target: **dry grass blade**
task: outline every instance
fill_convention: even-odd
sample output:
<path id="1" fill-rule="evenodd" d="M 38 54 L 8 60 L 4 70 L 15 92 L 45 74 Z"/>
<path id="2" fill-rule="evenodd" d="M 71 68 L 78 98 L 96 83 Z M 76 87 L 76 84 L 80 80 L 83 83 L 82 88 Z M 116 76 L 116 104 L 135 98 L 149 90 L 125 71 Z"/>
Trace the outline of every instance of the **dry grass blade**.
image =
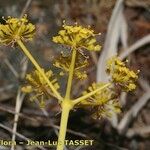
<path id="1" fill-rule="evenodd" d="M 32 1 L 33 0 L 27 0 L 27 1 L 21 13 L 20 18 L 24 17 L 23 16 L 26 12 L 28 8 Z"/>
<path id="2" fill-rule="evenodd" d="M 132 138 L 133 136 L 137 136 L 137 135 L 141 137 L 145 138 L 150 136 L 150 126 L 143 126 L 145 127 L 141 127 L 130 129 L 128 131 L 126 134 L 126 135 L 128 138 Z"/>
<path id="3" fill-rule="evenodd" d="M 21 63 L 22 64 L 20 76 L 21 79 L 25 79 L 23 78 L 25 77 L 28 66 L 28 60 L 26 56 L 24 56 Z"/>
<path id="4" fill-rule="evenodd" d="M 108 29 L 107 33 L 106 38 L 102 52 L 98 62 L 97 69 L 97 81 L 104 81 L 102 82 L 108 81 L 108 77 L 105 71 L 106 64 L 106 60 L 110 57 L 117 54 L 119 39 L 121 32 L 122 13 L 123 9 L 123 0 L 118 0 L 116 3 L 115 7 L 112 14 L 108 27 Z"/>
<path id="5" fill-rule="evenodd" d="M 12 141 L 15 141 L 16 137 L 16 134 L 15 134 L 17 130 L 17 125 L 19 117 L 19 115 L 18 115 L 20 111 L 24 97 L 25 97 L 25 94 L 21 94 L 21 90 L 19 88 L 16 100 L 16 105 L 15 112 L 16 112 L 14 120 L 13 130 Z M 16 149 L 15 148 L 14 146 L 16 146 L 12 144 L 11 149 L 12 150 Z"/>
<path id="6" fill-rule="evenodd" d="M 4 60 L 4 62 L 8 67 L 12 73 L 13 73 L 16 78 L 20 77 L 19 76 L 18 72 L 17 72 L 13 66 L 11 64 L 7 58 Z"/>
<path id="7" fill-rule="evenodd" d="M 123 60 L 124 59 L 133 52 L 139 48 L 149 43 L 150 43 L 150 35 L 148 35 L 139 40 L 135 43 L 125 50 L 124 51 L 122 54 L 121 53 L 119 57 Z"/>
<path id="8" fill-rule="evenodd" d="M 121 38 L 120 36 L 121 40 L 121 43 L 123 47 L 123 49 L 126 49 L 128 46 L 128 27 L 126 19 L 123 13 L 123 11 L 121 11 L 121 36 L 120 34 Z"/>
<path id="9" fill-rule="evenodd" d="M 8 90 L 12 89 L 15 85 L 14 84 L 10 84 L 5 86 L 1 88 L 0 89 L 0 93 L 5 91 Z"/>
<path id="10" fill-rule="evenodd" d="M 150 92 L 148 91 L 131 107 L 131 108 L 122 119 L 119 124 L 117 128 L 118 132 L 121 134 L 125 133 L 128 128 L 129 125 L 132 120 L 137 117 L 137 116 L 140 111 L 147 103 L 150 98 Z"/>
<path id="11" fill-rule="evenodd" d="M 13 132 L 14 133 L 17 131 L 17 125 L 19 117 L 19 115 L 22 105 L 25 95 L 24 93 L 22 94 L 21 95 L 21 90 L 19 87 L 18 92 L 16 99 L 15 115 L 14 119 Z M 21 69 L 20 78 L 22 78 L 22 80 L 25 76 L 27 70 L 28 64 L 28 60 L 27 62 L 26 57 L 24 57 L 24 59 L 22 60 L 24 60 L 21 65 L 22 71 Z M 12 141 L 15 141 L 16 137 L 16 135 L 14 134 L 12 136 Z M 13 144 L 11 147 L 11 150 L 15 150 L 13 149 L 15 148 Z"/>

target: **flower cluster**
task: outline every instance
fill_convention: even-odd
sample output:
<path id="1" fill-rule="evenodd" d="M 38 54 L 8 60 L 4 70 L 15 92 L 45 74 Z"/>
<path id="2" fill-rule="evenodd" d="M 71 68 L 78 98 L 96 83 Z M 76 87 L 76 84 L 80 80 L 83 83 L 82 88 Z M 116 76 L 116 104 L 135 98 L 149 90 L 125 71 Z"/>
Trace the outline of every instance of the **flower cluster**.
<path id="1" fill-rule="evenodd" d="M 123 89 L 123 90 L 127 91 L 131 91 L 135 89 L 136 88 L 136 84 L 135 83 L 138 77 L 138 72 L 135 73 L 134 71 L 130 70 L 126 67 L 125 63 L 120 60 L 116 57 L 112 57 L 112 58 L 108 60 L 107 65 L 107 72 L 111 75 L 112 79 L 112 81 L 116 84 L 120 85 Z"/>
<path id="2" fill-rule="evenodd" d="M 87 74 L 86 71 L 82 70 L 85 69 L 88 65 L 88 63 L 87 58 L 88 60 L 87 56 L 86 59 L 81 53 L 77 53 L 76 62 L 75 61 L 74 75 L 76 78 L 82 80 L 87 78 Z M 70 55 L 66 56 L 65 57 L 62 53 L 61 56 L 57 59 L 55 59 L 54 63 L 52 64 L 56 67 L 61 69 L 60 75 L 67 75 L 69 71 L 71 61 L 71 57 Z"/>
<path id="3" fill-rule="evenodd" d="M 21 40 L 26 41 L 32 40 L 33 37 L 35 32 L 35 26 L 32 24 L 28 22 L 27 15 L 24 15 L 23 17 L 19 19 L 18 18 L 14 18 L 8 17 L 5 21 L 7 22 L 4 24 L 0 24 L 0 44 L 2 44 L 6 45 L 11 44 L 13 45 L 17 40 Z"/>
<path id="4" fill-rule="evenodd" d="M 55 96 L 49 88 L 46 81 L 44 79 L 39 72 L 39 71 L 36 70 L 34 71 L 30 74 L 28 74 L 26 75 L 26 79 L 28 84 L 26 86 L 22 87 L 22 91 L 25 93 L 34 93 L 34 96 L 29 99 L 32 100 L 38 99 L 41 103 L 43 106 L 44 102 L 43 100 L 44 100 L 48 99 L 50 96 L 54 96 L 55 98 Z M 43 68 L 43 71 L 49 80 L 51 80 L 52 83 L 56 90 L 60 89 L 59 88 L 59 84 L 57 83 L 57 79 L 53 79 L 53 72 L 50 70 L 46 72 L 44 70 Z"/>
<path id="5" fill-rule="evenodd" d="M 115 113 L 119 113 L 121 107 L 118 101 L 117 96 L 113 89 L 111 88 L 105 88 L 101 90 L 94 95 L 90 97 L 89 98 L 84 100 L 79 103 L 79 106 L 88 106 L 92 108 L 93 114 L 92 113 L 93 118 L 98 118 L 98 119 L 102 118 L 106 118 L 110 117 Z M 83 95 L 87 95 L 86 94 L 95 90 L 106 85 L 105 83 L 93 83 L 88 89 L 88 90 L 83 92 Z"/>
<path id="6" fill-rule="evenodd" d="M 57 43 L 69 46 L 71 47 L 80 48 L 86 49 L 90 51 L 99 51 L 101 48 L 101 46 L 96 43 L 96 38 L 95 40 L 96 33 L 95 35 L 93 30 L 89 28 L 85 28 L 76 24 L 74 26 L 68 25 L 67 26 L 64 22 L 63 29 L 59 31 L 58 36 L 53 37 L 53 41 L 56 43 Z"/>
<path id="7" fill-rule="evenodd" d="M 97 106 L 93 108 L 93 109 L 95 113 L 93 113 L 92 117 L 95 119 L 99 118 L 97 119 L 106 118 L 110 118 L 114 115 L 112 114 L 120 113 L 121 111 L 121 106 L 118 100 L 119 99 L 113 99 L 108 101 L 106 101 L 108 102 L 103 105 Z"/>

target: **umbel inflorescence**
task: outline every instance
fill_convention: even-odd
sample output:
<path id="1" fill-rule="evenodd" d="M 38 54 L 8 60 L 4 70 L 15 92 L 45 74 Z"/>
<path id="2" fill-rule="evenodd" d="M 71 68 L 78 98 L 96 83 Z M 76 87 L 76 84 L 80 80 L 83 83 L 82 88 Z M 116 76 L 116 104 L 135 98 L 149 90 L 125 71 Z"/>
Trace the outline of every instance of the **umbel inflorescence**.
<path id="1" fill-rule="evenodd" d="M 12 45 L 18 40 L 28 41 L 32 40 L 35 33 L 35 26 L 31 23 L 28 22 L 27 15 L 25 15 L 21 18 L 20 19 L 16 18 L 13 18 L 9 16 L 7 19 L 2 18 L 5 20 L 5 24 L 0 24 L 0 44 L 9 45 L 7 44 L 12 44 Z"/>
<path id="2" fill-rule="evenodd" d="M 96 43 L 96 39 L 95 38 L 96 34 L 94 34 L 94 30 L 93 30 L 89 27 L 87 28 L 80 26 L 76 23 L 76 24 L 72 26 L 73 25 L 66 25 L 64 20 L 64 23 L 62 27 L 64 28 L 58 32 L 58 36 L 53 37 L 53 41 L 56 43 L 70 46 L 71 47 L 76 47 L 78 49 L 86 49 L 92 51 L 99 51 L 101 47 L 100 45 Z"/>
<path id="3" fill-rule="evenodd" d="M 31 93 L 34 95 L 29 99 L 32 101 L 38 99 L 40 103 L 40 106 L 43 107 L 45 106 L 45 100 L 49 98 L 50 98 L 50 96 L 56 97 L 55 96 L 49 88 L 47 83 L 43 78 L 39 72 L 39 71 L 36 70 L 31 73 L 26 75 L 26 77 L 27 85 L 23 87 L 22 86 L 22 91 L 25 93 Z M 56 90 L 58 90 L 60 87 L 57 81 L 58 80 L 53 77 L 54 76 L 53 72 L 50 70 L 46 72 L 43 69 L 43 71 L 47 77 L 53 84 Z"/>
<path id="4" fill-rule="evenodd" d="M 136 83 L 135 85 L 137 78 L 138 80 L 138 75 L 137 75 L 139 71 L 139 69 L 135 74 L 135 72 L 126 67 L 125 63 L 120 60 L 116 57 L 113 57 L 109 59 L 107 63 L 107 70 L 108 74 L 110 74 L 112 78 L 112 81 L 117 84 L 119 84 L 124 91 L 131 91 L 135 89 L 136 87 Z"/>
<path id="5" fill-rule="evenodd" d="M 70 47 L 69 51 L 67 56 L 62 52 L 59 57 L 52 64 L 60 70 L 60 77 L 65 75 L 68 79 L 66 86 L 66 90 L 65 97 L 61 93 L 65 93 L 60 90 L 61 84 L 59 83 L 57 78 L 51 69 L 47 71 L 40 66 L 26 47 L 23 42 L 32 40 L 35 33 L 35 26 L 29 22 L 26 15 L 21 18 L 15 18 L 9 17 L 5 20 L 5 24 L 0 24 L 0 45 L 18 45 L 24 53 L 30 60 L 36 69 L 30 73 L 26 74 L 26 85 L 22 87 L 22 91 L 26 93 L 32 93 L 31 100 L 39 100 L 42 106 L 44 106 L 45 101 L 53 97 L 57 99 L 62 111 L 60 129 L 59 138 L 58 140 L 61 144 L 57 146 L 57 150 L 63 150 L 64 144 L 65 134 L 66 136 L 67 123 L 70 111 L 75 108 L 87 108 L 91 110 L 91 114 L 95 119 L 106 118 L 111 117 L 115 113 L 119 113 L 121 108 L 119 101 L 119 94 L 122 90 L 127 92 L 136 89 L 136 81 L 138 78 L 138 70 L 136 73 L 125 66 L 127 65 L 116 56 L 109 59 L 107 63 L 106 71 L 110 77 L 109 83 L 93 83 L 84 91 L 80 97 L 73 99 L 71 93 L 74 88 L 73 84 L 73 79 L 79 80 L 83 80 L 89 77 L 88 76 L 86 70 L 88 64 L 88 57 L 84 54 L 84 50 L 91 51 L 100 51 L 101 47 L 98 43 L 96 39 L 97 34 L 95 34 L 91 27 L 82 27 L 76 23 L 73 25 L 68 25 L 64 22 L 62 29 L 58 33 L 58 35 L 53 37 L 52 41 L 65 46 Z"/>

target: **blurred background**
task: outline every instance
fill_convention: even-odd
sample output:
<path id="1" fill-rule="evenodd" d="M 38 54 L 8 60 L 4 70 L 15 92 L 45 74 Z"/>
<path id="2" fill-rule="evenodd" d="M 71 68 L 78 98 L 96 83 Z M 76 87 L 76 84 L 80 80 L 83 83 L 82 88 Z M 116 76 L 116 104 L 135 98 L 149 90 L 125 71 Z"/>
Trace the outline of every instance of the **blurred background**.
<path id="1" fill-rule="evenodd" d="M 90 64 L 87 70 L 89 76 L 86 80 L 74 82 L 74 89 L 72 93 L 74 97 L 78 97 L 81 93 L 91 82 L 102 81 L 108 81 L 107 76 L 105 73 L 105 63 L 108 58 L 114 55 L 118 55 L 122 60 L 129 59 L 128 66 L 134 70 L 140 70 L 137 90 L 129 94 L 123 93 L 120 94 L 120 101 L 122 105 L 122 113 L 117 116 L 115 114 L 112 119 L 95 120 L 90 117 L 90 111 L 80 110 L 74 110 L 70 115 L 68 126 L 67 139 L 92 139 L 95 141 L 93 146 L 78 146 L 80 147 L 71 146 L 64 148 L 67 150 L 149 150 L 150 144 L 150 105 L 149 101 L 150 97 L 150 49 L 149 45 L 150 41 L 150 0 L 63 0 L 0 0 L 0 24 L 6 23 L 1 16 L 8 17 L 6 16 L 20 17 L 27 14 L 30 21 L 36 25 L 36 35 L 33 41 L 26 44 L 37 61 L 47 69 L 51 68 L 57 75 L 58 70 L 52 66 L 53 62 L 59 55 L 60 51 L 67 51 L 67 48 L 54 44 L 51 39 L 61 27 L 63 20 L 70 24 L 77 22 L 81 25 L 86 26 L 90 25 L 94 29 L 96 33 L 102 33 L 98 38 L 99 45 L 102 45 L 102 51 L 98 53 L 88 53 Z M 23 141 L 28 139 L 37 140 L 57 140 L 60 118 L 60 107 L 52 100 L 48 100 L 45 109 L 40 109 L 38 101 L 33 102 L 29 101 L 29 97 L 20 92 L 20 88 L 24 83 L 24 78 L 25 74 L 31 71 L 33 66 L 17 47 L 0 47 L 0 139 Z M 40 149 L 45 150 L 55 150 L 55 147 L 30 147 L 18 144 L 17 147 L 8 148 L 0 145 L 0 150 L 36 150 Z M 60 79 L 62 90 L 66 85 L 65 78 Z"/>

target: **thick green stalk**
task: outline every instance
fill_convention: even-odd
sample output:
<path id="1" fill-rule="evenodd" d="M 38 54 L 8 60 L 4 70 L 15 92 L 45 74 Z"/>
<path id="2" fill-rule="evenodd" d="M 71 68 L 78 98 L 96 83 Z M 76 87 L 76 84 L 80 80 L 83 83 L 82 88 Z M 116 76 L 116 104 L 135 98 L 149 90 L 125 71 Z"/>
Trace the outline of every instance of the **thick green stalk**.
<path id="1" fill-rule="evenodd" d="M 70 99 L 71 89 L 73 79 L 74 69 L 75 65 L 76 55 L 77 52 L 75 48 L 73 48 L 72 53 L 72 58 L 69 70 L 69 75 L 68 79 L 66 92 L 65 99 Z"/>
<path id="2" fill-rule="evenodd" d="M 72 105 L 70 105 L 70 101 L 66 100 L 65 99 L 62 103 L 62 107 L 61 120 L 60 128 L 58 141 L 57 150 L 63 150 L 64 149 L 65 141 L 66 134 L 67 130 L 67 126 L 69 115 L 70 110 L 72 109 Z"/>

